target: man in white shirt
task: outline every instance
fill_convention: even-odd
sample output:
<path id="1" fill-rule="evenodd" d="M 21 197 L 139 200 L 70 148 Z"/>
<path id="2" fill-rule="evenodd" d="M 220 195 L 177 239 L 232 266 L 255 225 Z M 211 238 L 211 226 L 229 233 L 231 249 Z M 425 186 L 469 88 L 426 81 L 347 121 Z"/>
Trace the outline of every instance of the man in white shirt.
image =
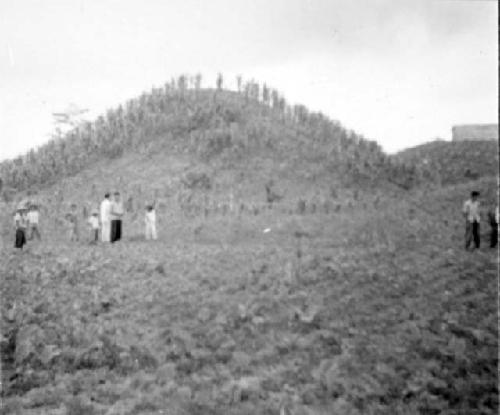
<path id="1" fill-rule="evenodd" d="M 463 208 L 463 212 L 466 222 L 465 245 L 466 250 L 468 250 L 471 243 L 473 241 L 476 248 L 479 249 L 480 245 L 480 215 L 479 192 L 477 191 L 471 191 L 471 198 L 464 202 Z"/>
<path id="2" fill-rule="evenodd" d="M 156 240 L 157 238 L 156 223 L 156 215 L 155 210 L 153 205 L 147 205 L 146 207 L 145 222 L 145 236 L 146 240 Z"/>
<path id="3" fill-rule="evenodd" d="M 106 192 L 104 199 L 101 203 L 100 208 L 101 230 L 101 238 L 102 242 L 110 242 L 111 232 L 111 216 L 110 218 L 111 211 L 111 207 L 110 194 Z"/>
<path id="4" fill-rule="evenodd" d="M 28 239 L 30 240 L 34 239 L 35 234 L 37 238 L 37 239 L 41 241 L 41 236 L 39 230 L 39 213 L 37 205 L 33 204 L 30 207 L 30 209 L 27 214 L 27 219 L 30 232 L 30 235 Z"/>

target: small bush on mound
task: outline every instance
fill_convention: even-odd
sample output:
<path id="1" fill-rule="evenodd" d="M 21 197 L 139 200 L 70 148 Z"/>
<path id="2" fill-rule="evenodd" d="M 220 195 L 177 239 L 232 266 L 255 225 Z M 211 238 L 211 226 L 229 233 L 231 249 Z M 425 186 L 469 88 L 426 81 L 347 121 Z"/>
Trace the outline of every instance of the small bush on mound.
<path id="1" fill-rule="evenodd" d="M 189 172 L 183 177 L 182 182 L 184 186 L 188 189 L 193 190 L 197 189 L 204 190 L 210 190 L 212 187 L 212 182 L 209 176 L 204 172 Z"/>
<path id="2" fill-rule="evenodd" d="M 301 215 L 305 214 L 306 210 L 306 202 L 304 199 L 300 199 L 297 203 L 297 207 L 296 212 Z"/>
<path id="3" fill-rule="evenodd" d="M 203 149 L 201 153 L 201 157 L 206 160 L 209 160 L 214 157 L 219 155 L 227 149 L 231 148 L 233 144 L 230 132 L 222 130 L 218 130 L 213 132 L 210 136 Z"/>
<path id="4" fill-rule="evenodd" d="M 6 203 L 11 203 L 14 199 L 17 193 L 16 189 L 6 188 L 1 191 L 1 196 L 2 200 Z"/>
<path id="5" fill-rule="evenodd" d="M 91 403 L 85 401 L 83 398 L 77 396 L 68 400 L 66 404 L 66 410 L 67 415 L 97 415 L 97 412 L 94 407 Z"/>

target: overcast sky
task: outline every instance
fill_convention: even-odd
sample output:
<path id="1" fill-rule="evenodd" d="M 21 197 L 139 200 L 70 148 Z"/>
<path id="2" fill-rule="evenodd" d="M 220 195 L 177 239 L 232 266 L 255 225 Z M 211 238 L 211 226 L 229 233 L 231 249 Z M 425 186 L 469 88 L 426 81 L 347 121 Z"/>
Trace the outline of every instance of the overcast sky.
<path id="1" fill-rule="evenodd" d="M 439 137 L 450 139 L 452 124 L 497 122 L 498 94 L 497 1 L 482 0 L 209 0 L 0 0 L 0 159 L 12 157 L 46 141 L 53 128 L 51 112 L 62 111 L 71 103 L 91 110 L 91 114 L 97 114 L 181 73 L 203 73 L 205 86 L 214 86 L 217 71 L 223 72 L 232 85 L 237 74 L 265 82 L 284 93 L 290 103 L 300 103 L 340 121 L 347 127 L 379 142 L 387 152 L 392 152 Z"/>

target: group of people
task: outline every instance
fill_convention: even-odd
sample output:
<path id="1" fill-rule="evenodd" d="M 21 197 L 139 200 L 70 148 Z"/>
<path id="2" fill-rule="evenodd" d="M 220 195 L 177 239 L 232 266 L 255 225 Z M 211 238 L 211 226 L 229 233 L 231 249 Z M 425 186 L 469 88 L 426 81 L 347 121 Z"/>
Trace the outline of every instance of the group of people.
<path id="1" fill-rule="evenodd" d="M 115 192 L 112 199 L 110 193 L 106 193 L 100 205 L 99 210 L 95 209 L 91 211 L 87 221 L 89 232 L 88 242 L 92 244 L 96 244 L 100 241 L 107 243 L 114 243 L 121 240 L 123 231 L 123 219 L 125 212 L 119 191 Z M 39 226 L 40 215 L 38 205 L 34 204 L 27 205 L 21 204 L 17 209 L 14 216 L 15 236 L 15 247 L 21 249 L 26 245 L 27 241 L 36 238 L 41 241 Z M 146 205 L 144 221 L 145 225 L 145 240 L 157 240 L 156 213 L 153 203 Z M 76 203 L 72 204 L 69 211 L 65 216 L 66 223 L 68 227 L 69 233 L 68 237 L 69 241 L 80 241 L 79 223 Z"/>
<path id="2" fill-rule="evenodd" d="M 124 209 L 119 192 L 115 192 L 112 200 L 110 193 L 106 193 L 100 205 L 100 210 L 93 210 L 87 221 L 90 232 L 89 243 L 96 244 L 99 240 L 99 235 L 102 242 L 114 243 L 120 240 L 122 236 Z M 15 230 L 15 247 L 22 249 L 28 240 L 41 239 L 39 224 L 40 215 L 38 205 L 32 203 L 28 205 L 19 205 L 14 216 Z M 480 249 L 480 230 L 481 214 L 479 198 L 479 191 L 472 191 L 469 199 L 465 201 L 462 210 L 465 220 L 465 249 L 470 250 L 472 243 L 476 249 Z M 157 240 L 156 215 L 154 204 L 147 204 L 144 218 L 145 224 L 145 240 Z M 490 247 L 495 248 L 498 242 L 499 207 L 497 205 L 495 211 L 488 211 L 488 220 L 491 228 L 490 233 Z M 69 226 L 69 241 L 79 241 L 77 206 L 73 204 L 70 212 L 65 216 Z"/>
<path id="3" fill-rule="evenodd" d="M 28 205 L 19 205 L 14 217 L 15 227 L 16 230 L 15 235 L 15 247 L 22 249 L 28 240 L 33 240 L 36 236 L 37 240 L 41 240 L 41 236 L 39 228 L 39 210 L 37 204 L 32 204 Z"/>
<path id="4" fill-rule="evenodd" d="M 99 235 L 102 242 L 107 242 L 114 243 L 121 240 L 123 231 L 123 219 L 125 212 L 121 198 L 120 192 L 115 192 L 112 200 L 110 193 L 106 193 L 100 205 L 99 211 L 93 210 L 88 220 L 88 224 L 90 229 L 90 242 L 96 244 L 99 240 Z M 153 204 L 146 204 L 145 220 L 145 236 L 146 240 L 157 240 L 156 219 L 156 213 Z"/>
<path id="5" fill-rule="evenodd" d="M 479 199 L 480 195 L 479 191 L 472 191 L 469 199 L 465 201 L 462 210 L 465 220 L 465 249 L 470 250 L 472 243 L 476 249 L 480 249 L 480 232 L 481 212 Z M 495 211 L 491 210 L 488 213 L 488 219 L 490 226 L 490 248 L 496 248 L 498 242 L 499 208 L 497 204 Z"/>

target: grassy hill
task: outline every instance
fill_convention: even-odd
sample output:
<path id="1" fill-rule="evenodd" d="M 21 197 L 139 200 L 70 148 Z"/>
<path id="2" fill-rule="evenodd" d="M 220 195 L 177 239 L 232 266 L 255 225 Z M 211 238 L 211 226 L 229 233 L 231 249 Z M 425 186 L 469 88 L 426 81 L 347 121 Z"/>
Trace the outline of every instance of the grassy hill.
<path id="1" fill-rule="evenodd" d="M 498 142 L 489 140 L 490 141 L 454 141 L 450 142 L 442 141 L 437 141 L 428 143 L 404 150 L 395 155 L 395 159 L 401 162 L 416 165 L 427 180 L 432 180 L 443 185 L 454 184 L 466 182 L 470 182 L 482 177 L 497 176 L 499 163 L 498 154 Z"/>
<path id="2" fill-rule="evenodd" d="M 0 163 L 4 199 L 17 192 L 36 190 L 73 175 L 102 161 L 112 160 L 131 153 L 149 155 L 161 153 L 168 155 L 189 155 L 194 162 L 232 168 L 250 159 L 253 163 L 247 168 L 262 169 L 272 177 L 278 167 L 279 173 L 312 179 L 324 176 L 331 182 L 371 184 L 390 174 L 404 181 L 413 173 L 388 158 L 374 141 L 369 141 L 319 113 L 311 113 L 302 105 L 291 106 L 275 91 L 251 82 L 240 92 L 204 89 L 188 89 L 181 77 L 178 84 L 169 83 L 109 111 L 92 123 L 86 123 L 71 131 L 63 138 L 55 139 L 38 149 L 18 158 Z"/>
<path id="3" fill-rule="evenodd" d="M 0 269 L 2 382 L 0 414 L 281 414 L 494 414 L 498 412 L 497 251 L 486 249 L 464 253 L 461 204 L 472 188 L 480 189 L 485 207 L 496 203 L 497 180 L 491 176 L 449 186 L 417 186 L 427 180 L 416 167 L 387 157 L 376 145 L 303 108 L 289 108 L 279 95 L 257 93 L 252 83 L 240 92 L 185 89 L 182 83 L 149 93 L 102 118 L 80 135 L 57 141 L 20 160 L 2 163 L 4 190 L 0 220 Z M 106 190 L 120 189 L 125 199 L 124 241 L 113 245 L 89 246 L 82 226 L 82 241 L 68 243 L 63 216 L 71 203 L 77 203 L 80 221 L 100 200 Z M 43 242 L 29 243 L 26 253 L 12 251 L 12 210 L 19 199 L 27 197 L 40 201 Z M 157 201 L 160 240 L 146 243 L 142 236 L 144 201 Z M 130 135 L 114 134 L 129 125 Z"/>

